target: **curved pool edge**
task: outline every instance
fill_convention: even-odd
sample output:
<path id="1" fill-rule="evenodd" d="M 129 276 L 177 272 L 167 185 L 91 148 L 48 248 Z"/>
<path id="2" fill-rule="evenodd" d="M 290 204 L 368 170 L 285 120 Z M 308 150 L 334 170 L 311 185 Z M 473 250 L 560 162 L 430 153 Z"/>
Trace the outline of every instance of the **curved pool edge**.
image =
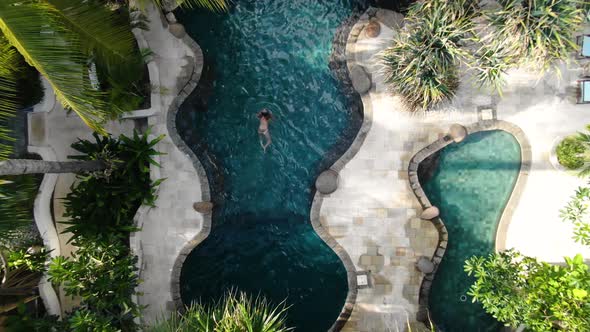
<path id="1" fill-rule="evenodd" d="M 191 150 L 178 133 L 176 126 L 176 116 L 181 106 L 196 87 L 200 79 L 204 63 L 204 59 L 202 51 L 198 44 L 187 34 L 180 39 L 195 55 L 192 73 L 188 81 L 175 98 L 168 109 L 166 116 L 166 124 L 169 135 L 172 141 L 177 147 L 181 151 L 187 155 L 191 161 L 199 177 L 201 187 L 202 201 L 211 201 L 211 193 L 208 179 L 204 168 L 195 153 Z M 180 277 L 183 264 L 190 252 L 209 236 L 212 218 L 210 213 L 208 214 L 203 214 L 203 223 L 200 232 L 197 234 L 183 246 L 174 262 L 171 274 L 171 283 L 170 288 L 173 301 L 177 310 L 182 311 L 185 307 L 182 301 L 180 293 Z"/>
<path id="2" fill-rule="evenodd" d="M 495 251 L 506 250 L 506 238 L 508 227 L 525 185 L 531 168 L 532 151 L 530 143 L 523 130 L 511 122 L 500 120 L 486 120 L 471 124 L 465 127 L 468 134 L 484 131 L 501 130 L 511 134 L 517 141 L 520 147 L 521 155 L 521 163 L 520 170 L 509 199 L 505 206 L 496 230 L 495 245 Z M 431 260 L 434 264 L 433 272 L 425 275 L 421 284 L 419 294 L 419 309 L 417 315 L 417 321 L 428 322 L 429 296 L 433 281 L 439 266 L 445 253 L 448 240 L 448 233 L 444 223 L 440 216 L 430 220 L 436 228 L 439 234 L 439 240 L 434 254 Z M 410 187 L 424 210 L 432 206 L 419 181 L 417 172 L 419 164 L 425 159 L 453 143 L 453 139 L 447 134 L 420 150 L 411 158 L 408 169 Z"/>
<path id="3" fill-rule="evenodd" d="M 316 190 L 314 194 L 310 211 L 310 220 L 313 228 L 316 233 L 337 255 L 342 262 L 347 272 L 348 286 L 348 293 L 343 307 L 337 319 L 328 331 L 340 331 L 344 326 L 350 317 L 354 308 L 358 293 L 356 268 L 349 254 L 322 225 L 320 219 L 320 213 L 324 197 L 329 196 L 320 193 Z M 347 163 L 353 159 L 360 149 L 372 125 L 372 104 L 370 99 L 369 92 L 361 93 L 357 91 L 360 96 L 363 113 L 363 118 L 361 126 L 354 139 L 344 154 L 333 163 L 328 169 L 334 170 L 338 173 L 344 168 Z M 357 19 L 348 23 L 354 23 L 350 29 L 344 49 L 347 72 L 347 83 L 351 83 L 350 71 L 353 66 L 363 66 L 356 59 L 354 55 L 354 49 L 358 38 L 369 21 L 369 14 L 370 8 Z"/>

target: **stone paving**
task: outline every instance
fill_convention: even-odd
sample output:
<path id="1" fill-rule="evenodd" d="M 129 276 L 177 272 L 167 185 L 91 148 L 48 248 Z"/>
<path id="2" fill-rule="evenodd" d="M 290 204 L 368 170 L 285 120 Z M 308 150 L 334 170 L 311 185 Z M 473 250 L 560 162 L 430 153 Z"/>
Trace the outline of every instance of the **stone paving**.
<path id="1" fill-rule="evenodd" d="M 409 186 L 407 169 L 410 158 L 418 151 L 445 134 L 452 123 L 471 124 L 483 119 L 499 118 L 520 126 L 532 144 L 532 168 L 518 206 L 514 207 L 512 221 L 507 225 L 506 248 L 514 247 L 528 254 L 549 261 L 560 261 L 562 256 L 582 252 L 588 256 L 588 249 L 572 243 L 570 226 L 561 222 L 558 217 L 558 210 L 564 205 L 576 186 L 581 185 L 583 181 L 569 174 L 555 170 L 549 163 L 549 152 L 556 137 L 566 135 L 581 129 L 590 121 L 590 105 L 576 105 L 574 101 L 576 80 L 581 72 L 578 65 L 563 66 L 561 80 L 549 75 L 541 80 L 523 71 L 513 71 L 508 76 L 508 85 L 502 99 L 463 83 L 452 103 L 434 112 L 409 114 L 403 110 L 398 98 L 388 93 L 382 79 L 377 61 L 377 53 L 384 48 L 395 32 L 391 27 L 398 25 L 390 12 L 376 15 L 381 24 L 381 34 L 376 38 L 370 38 L 361 33 L 351 54 L 373 77 L 373 87 L 369 93 L 372 125 L 357 155 L 340 170 L 341 186 L 335 193 L 324 196 L 320 212 L 320 222 L 348 253 L 358 271 L 371 271 L 374 287 L 359 289 L 353 313 L 343 331 L 369 332 L 406 330 L 406 321 L 414 322 L 418 307 L 418 291 L 423 277 L 415 268 L 415 262 L 422 255 L 431 257 L 438 241 L 438 235 L 432 224 L 417 217 L 421 209 Z M 367 24 L 366 17 L 357 24 Z M 489 106 L 496 111 L 485 111 Z"/>
<path id="2" fill-rule="evenodd" d="M 187 85 L 193 72 L 201 70 L 202 60 L 188 44 L 170 33 L 168 22 L 153 8 L 149 8 L 148 13 L 150 29 L 142 32 L 150 48 L 154 52 L 153 61 L 157 66 L 159 74 L 158 80 L 161 93 L 161 102 L 154 115 L 147 120 L 154 136 L 165 134 L 165 138 L 156 146 L 157 150 L 164 153 L 158 160 L 162 168 L 152 167 L 152 178 L 167 178 L 159 187 L 154 209 L 142 205 L 136 216 L 137 224 L 142 229 L 131 238 L 132 247 L 139 256 L 141 269 L 140 277 L 143 281 L 138 290 L 142 295 L 138 297 L 138 303 L 148 307 L 144 310 L 143 321 L 149 323 L 175 309 L 171 291 L 173 266 L 183 247 L 203 230 L 203 226 L 207 224 L 206 219 L 192 208 L 193 203 L 203 200 L 204 196 L 208 196 L 208 189 L 203 190 L 202 183 L 190 156 L 177 147 L 172 138 L 179 135 L 170 132 L 168 127 L 169 115 L 169 108 L 175 109 L 179 101 L 177 95 L 187 96 L 182 91 Z"/>

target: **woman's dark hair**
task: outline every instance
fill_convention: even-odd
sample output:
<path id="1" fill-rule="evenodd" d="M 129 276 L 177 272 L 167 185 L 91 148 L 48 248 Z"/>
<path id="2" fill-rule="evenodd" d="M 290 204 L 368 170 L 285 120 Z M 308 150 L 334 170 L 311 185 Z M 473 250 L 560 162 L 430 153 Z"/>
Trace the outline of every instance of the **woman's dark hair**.
<path id="1" fill-rule="evenodd" d="M 264 117 L 267 121 L 268 120 L 272 119 L 272 114 L 268 109 L 264 108 L 258 114 L 258 118 Z"/>

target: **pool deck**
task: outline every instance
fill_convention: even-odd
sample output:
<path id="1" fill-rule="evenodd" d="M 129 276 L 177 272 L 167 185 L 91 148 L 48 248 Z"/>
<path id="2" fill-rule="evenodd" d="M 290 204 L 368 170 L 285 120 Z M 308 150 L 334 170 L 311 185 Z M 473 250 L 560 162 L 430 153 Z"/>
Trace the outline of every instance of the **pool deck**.
<path id="1" fill-rule="evenodd" d="M 467 126 L 483 119 L 501 119 L 520 127 L 531 143 L 531 167 L 526 184 L 522 189 L 519 204 L 511 209 L 512 219 L 506 226 L 506 246 L 550 262 L 561 262 L 563 256 L 581 253 L 590 258 L 590 249 L 573 243 L 571 226 L 559 219 L 559 209 L 563 207 L 577 186 L 584 185 L 586 181 L 553 168 L 549 160 L 550 152 L 555 139 L 583 129 L 590 120 L 590 105 L 575 105 L 576 83 L 583 71 L 579 65 L 563 66 L 561 81 L 550 74 L 540 80 L 523 70 L 515 70 L 509 73 L 507 86 L 502 99 L 472 87 L 468 83 L 462 84 L 452 103 L 434 112 L 410 114 L 404 111 L 398 98 L 388 93 L 377 64 L 376 53 L 385 48 L 394 33 L 389 15 L 381 15 L 381 34 L 376 38 L 369 38 L 361 32 L 349 54 L 371 74 L 374 87 L 368 92 L 372 114 L 372 123 L 365 140 L 355 156 L 340 170 L 341 186 L 335 193 L 324 197 L 320 212 L 321 223 L 348 253 L 358 271 L 371 270 L 374 278 L 373 288 L 359 289 L 353 313 L 344 330 L 362 332 L 395 330 L 395 326 L 404 331 L 406 320 L 414 321 L 418 309 L 418 293 L 422 276 L 413 266 L 421 255 L 431 256 L 439 239 L 432 224 L 417 217 L 422 210 L 410 187 L 407 172 L 410 158 L 418 151 L 447 133 L 451 124 L 459 123 Z M 367 24 L 365 16 L 357 25 Z"/>

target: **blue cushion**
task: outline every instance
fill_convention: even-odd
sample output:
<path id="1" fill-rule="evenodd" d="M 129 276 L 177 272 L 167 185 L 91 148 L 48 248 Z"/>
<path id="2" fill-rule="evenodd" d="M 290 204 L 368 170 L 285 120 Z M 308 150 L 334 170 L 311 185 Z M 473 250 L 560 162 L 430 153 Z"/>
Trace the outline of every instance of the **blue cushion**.
<path id="1" fill-rule="evenodd" d="M 582 55 L 585 56 L 590 57 L 590 36 L 584 36 L 582 42 Z"/>
<path id="2" fill-rule="evenodd" d="M 590 102 L 590 81 L 583 81 L 582 84 L 582 101 L 585 102 Z"/>

